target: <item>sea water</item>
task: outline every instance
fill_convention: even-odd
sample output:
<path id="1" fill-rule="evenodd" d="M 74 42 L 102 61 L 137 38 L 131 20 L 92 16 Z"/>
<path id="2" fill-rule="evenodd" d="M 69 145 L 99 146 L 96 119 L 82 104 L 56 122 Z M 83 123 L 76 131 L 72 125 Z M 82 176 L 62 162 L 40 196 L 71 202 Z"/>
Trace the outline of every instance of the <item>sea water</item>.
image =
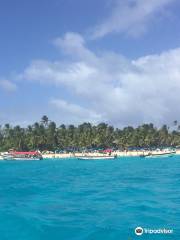
<path id="1" fill-rule="evenodd" d="M 180 240 L 180 157 L 175 156 L 170 158 L 145 158 L 131 157 L 127 158 L 123 157 L 115 160 L 108 160 L 86 161 L 74 159 L 34 161 L 0 161 L 0 240 L 93 240 L 120 240 L 149 239 L 165 239 Z M 145 229 L 170 229 L 174 232 L 170 234 L 161 234 L 145 233 L 138 237 L 133 230 L 137 227 Z"/>

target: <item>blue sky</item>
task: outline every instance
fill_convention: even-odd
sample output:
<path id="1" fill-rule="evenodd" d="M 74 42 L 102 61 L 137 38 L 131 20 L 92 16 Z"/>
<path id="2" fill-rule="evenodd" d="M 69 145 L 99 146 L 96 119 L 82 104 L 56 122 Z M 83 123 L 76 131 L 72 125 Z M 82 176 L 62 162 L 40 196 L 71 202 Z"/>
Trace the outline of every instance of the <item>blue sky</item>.
<path id="1" fill-rule="evenodd" d="M 0 0 L 0 94 L 0 124 L 6 123 L 28 125 L 41 118 L 45 114 L 58 123 L 77 124 L 86 121 L 96 123 L 104 121 L 115 126 L 122 126 L 130 124 L 137 125 L 145 122 L 164 123 L 171 124 L 173 120 L 179 119 L 180 111 L 178 107 L 180 100 L 179 94 L 180 88 L 180 17 L 179 13 L 180 3 L 176 0 L 154 0 L 150 1 L 140 0 L 90 0 L 33 0 L 29 1 L 19 0 Z"/>

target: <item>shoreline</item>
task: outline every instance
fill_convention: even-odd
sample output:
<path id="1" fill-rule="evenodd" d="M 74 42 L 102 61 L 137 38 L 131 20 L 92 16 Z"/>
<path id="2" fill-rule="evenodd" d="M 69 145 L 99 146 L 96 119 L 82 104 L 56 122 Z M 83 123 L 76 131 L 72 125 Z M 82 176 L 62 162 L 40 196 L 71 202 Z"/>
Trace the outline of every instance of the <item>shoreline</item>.
<path id="1" fill-rule="evenodd" d="M 89 152 L 85 153 L 81 152 L 82 153 L 67 153 L 51 154 L 53 153 L 47 154 L 42 154 L 44 160 L 45 159 L 58 159 L 73 158 L 87 156 L 109 156 L 109 154 L 102 153 L 96 152 Z M 151 152 L 151 153 L 156 154 L 164 152 L 164 153 L 167 151 L 159 151 L 155 150 L 157 151 L 116 151 L 112 152 L 110 156 L 125 157 L 138 157 L 142 155 L 142 154 L 147 155 Z M 176 155 L 180 155 L 180 150 L 178 150 L 173 154 Z"/>
<path id="2" fill-rule="evenodd" d="M 43 159 L 64 159 L 75 158 L 89 156 L 94 156 L 92 157 L 98 156 L 102 157 L 102 156 L 106 157 L 109 156 L 126 157 L 138 157 L 142 155 L 147 155 L 150 153 L 154 154 L 165 153 L 167 152 L 167 150 L 163 151 L 154 150 L 154 151 L 112 151 L 110 156 L 109 153 L 92 152 L 88 152 L 68 153 L 50 153 L 42 154 Z M 175 150 L 177 151 L 173 154 L 176 155 L 180 155 L 180 150 Z M 3 160 L 2 155 L 4 153 L 0 153 L 0 160 Z"/>

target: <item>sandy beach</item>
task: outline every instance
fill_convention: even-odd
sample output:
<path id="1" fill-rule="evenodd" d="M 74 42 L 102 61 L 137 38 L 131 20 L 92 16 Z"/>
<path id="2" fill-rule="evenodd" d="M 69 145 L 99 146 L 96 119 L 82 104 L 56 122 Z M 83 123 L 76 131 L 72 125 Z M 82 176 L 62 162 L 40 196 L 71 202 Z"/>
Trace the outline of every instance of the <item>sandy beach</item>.
<path id="1" fill-rule="evenodd" d="M 108 156 L 108 152 L 106 155 L 106 153 L 92 152 L 87 153 L 81 152 L 82 153 L 78 152 L 80 153 L 61 153 L 55 154 L 49 153 L 51 154 L 42 154 L 44 160 L 45 159 L 49 159 L 56 158 L 61 159 L 74 157 L 91 156 Z M 157 151 L 113 151 L 111 154 L 111 156 L 124 157 L 135 157 L 145 154 L 143 155 L 148 155 L 149 153 L 156 154 L 164 152 L 167 152 L 165 151 L 161 151 L 155 150 Z M 180 150 L 177 150 L 175 154 L 179 155 L 180 154 Z"/>

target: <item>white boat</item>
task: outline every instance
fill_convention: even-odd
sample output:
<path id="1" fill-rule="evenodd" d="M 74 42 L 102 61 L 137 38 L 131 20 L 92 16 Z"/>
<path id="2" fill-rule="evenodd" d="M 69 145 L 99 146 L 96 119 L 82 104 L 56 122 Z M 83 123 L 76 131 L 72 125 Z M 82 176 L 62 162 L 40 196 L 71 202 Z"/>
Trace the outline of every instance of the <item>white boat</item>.
<path id="1" fill-rule="evenodd" d="M 156 153 L 158 152 L 155 153 L 151 152 L 147 154 L 140 155 L 140 157 L 151 158 L 160 158 L 164 157 L 162 158 L 167 157 L 173 157 L 175 155 L 176 151 L 161 151 L 163 152 L 160 152 Z"/>
<path id="2" fill-rule="evenodd" d="M 81 156 L 77 158 L 80 160 L 111 160 L 116 158 L 116 156 Z"/>
<path id="3" fill-rule="evenodd" d="M 43 159 L 41 154 L 38 152 L 11 152 L 6 154 L 5 154 L 1 157 L 3 157 L 3 160 L 16 160 L 20 161 L 18 160 L 24 161 L 41 160 Z"/>

